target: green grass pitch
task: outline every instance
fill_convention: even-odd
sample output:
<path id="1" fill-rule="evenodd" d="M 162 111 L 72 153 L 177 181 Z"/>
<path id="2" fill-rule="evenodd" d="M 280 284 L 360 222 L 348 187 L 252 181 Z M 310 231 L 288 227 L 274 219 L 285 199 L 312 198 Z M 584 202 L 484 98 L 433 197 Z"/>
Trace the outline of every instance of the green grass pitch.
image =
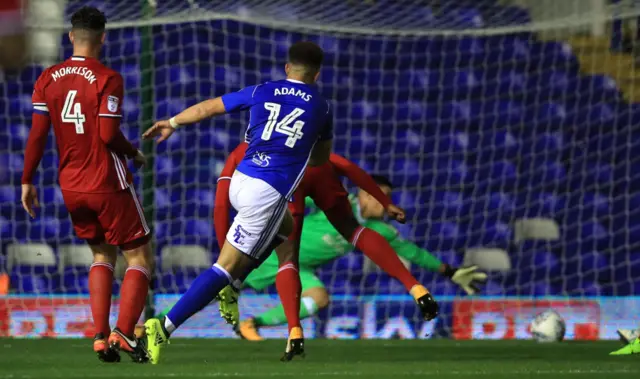
<path id="1" fill-rule="evenodd" d="M 333 340 L 308 340 L 306 348 L 308 357 L 287 363 L 278 362 L 285 342 L 273 340 L 260 343 L 232 340 L 176 339 L 164 350 L 164 361 L 158 365 L 135 365 L 125 356 L 120 364 L 104 364 L 99 362 L 91 350 L 91 340 L 46 340 L 0 339 L 0 379 L 59 378 L 253 378 L 390 378 L 484 378 L 488 379 L 511 378 L 637 378 L 640 373 L 640 356 L 608 357 L 607 353 L 621 345 L 616 342 L 566 342 L 558 344 L 538 344 L 528 341 L 462 341 L 440 340 L 343 341 Z"/>

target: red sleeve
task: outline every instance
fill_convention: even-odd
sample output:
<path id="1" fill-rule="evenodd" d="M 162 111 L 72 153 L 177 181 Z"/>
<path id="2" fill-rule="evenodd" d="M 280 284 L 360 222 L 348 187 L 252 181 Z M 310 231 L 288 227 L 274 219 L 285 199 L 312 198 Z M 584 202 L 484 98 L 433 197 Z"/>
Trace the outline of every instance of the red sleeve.
<path id="1" fill-rule="evenodd" d="M 331 153 L 330 157 L 330 161 L 339 175 L 345 176 L 360 188 L 373 196 L 376 200 L 382 204 L 385 209 L 392 203 L 391 199 L 385 195 L 374 180 L 362 169 L 358 165 L 339 155 Z"/>
<path id="2" fill-rule="evenodd" d="M 32 97 L 33 107 L 32 125 L 27 142 L 24 155 L 24 169 L 21 182 L 24 184 L 31 184 L 38 166 L 43 156 L 51 123 L 49 113 L 42 86 L 42 82 L 39 78 L 34 87 L 34 91 Z M 42 78 L 46 73 L 46 71 L 39 77 Z"/>
<path id="3" fill-rule="evenodd" d="M 123 92 L 123 81 L 121 75 L 117 74 L 109 77 L 100 96 L 99 113 L 99 117 L 122 118 L 121 108 L 122 110 Z"/>
<path id="4" fill-rule="evenodd" d="M 105 144 L 114 152 L 120 155 L 123 155 L 129 158 L 134 158 L 137 154 L 137 150 L 123 134 L 120 128 L 120 118 L 100 117 L 99 122 L 100 137 Z"/>
<path id="5" fill-rule="evenodd" d="M 226 239 L 226 235 L 230 226 L 230 216 L 231 204 L 229 198 L 229 190 L 231 178 L 237 166 L 244 156 L 247 148 L 247 143 L 241 143 L 228 157 L 218 180 L 215 197 L 214 214 L 214 227 L 219 247 L 221 250 Z"/>
<path id="6" fill-rule="evenodd" d="M 113 151 L 118 154 L 131 158 L 135 157 L 137 153 L 137 149 L 127 140 L 120 129 L 121 111 L 123 92 L 123 84 L 121 75 L 117 75 L 109 78 L 102 92 L 99 109 L 99 128 L 101 140 Z"/>
<path id="7" fill-rule="evenodd" d="M 50 119 L 48 115 L 34 113 L 32 119 L 32 127 L 28 139 L 24 155 L 24 169 L 21 182 L 24 184 L 32 184 L 33 177 L 42 158 L 45 148 L 50 127 Z"/>

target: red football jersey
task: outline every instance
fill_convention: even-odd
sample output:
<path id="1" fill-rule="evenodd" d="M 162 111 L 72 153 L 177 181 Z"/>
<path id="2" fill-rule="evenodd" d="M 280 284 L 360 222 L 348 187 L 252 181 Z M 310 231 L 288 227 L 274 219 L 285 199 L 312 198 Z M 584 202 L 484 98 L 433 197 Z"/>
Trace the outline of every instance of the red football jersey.
<path id="1" fill-rule="evenodd" d="M 48 113 L 54 129 L 60 161 L 59 166 L 59 180 L 61 189 L 68 191 L 102 193 L 116 192 L 127 188 L 132 182 L 132 176 L 126 165 L 126 160 L 109 149 L 101 139 L 98 126 L 100 117 L 115 117 L 120 118 L 123 98 L 123 81 L 120 74 L 108 68 L 95 59 L 86 57 L 73 57 L 44 71 L 35 84 L 33 96 L 34 113 Z"/>

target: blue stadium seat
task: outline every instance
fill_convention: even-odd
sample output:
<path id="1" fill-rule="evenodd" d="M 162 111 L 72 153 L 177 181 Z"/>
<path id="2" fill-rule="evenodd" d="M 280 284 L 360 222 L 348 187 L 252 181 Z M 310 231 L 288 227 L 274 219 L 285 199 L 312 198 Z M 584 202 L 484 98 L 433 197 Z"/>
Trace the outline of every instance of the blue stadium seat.
<path id="1" fill-rule="evenodd" d="M 557 218 L 561 212 L 565 211 L 567 205 L 566 197 L 552 192 L 526 192 L 518 196 L 516 211 L 515 215 L 519 218 L 532 218 L 536 217 L 553 218 Z"/>
<path id="2" fill-rule="evenodd" d="M 50 294 L 58 291 L 60 279 L 57 274 L 48 274 L 44 275 L 28 273 L 29 272 L 21 273 L 13 272 L 10 276 L 10 288 L 14 291 L 20 294 Z"/>
<path id="3" fill-rule="evenodd" d="M 9 240 L 13 237 L 14 231 L 13 232 L 14 227 L 14 223 L 11 219 L 0 216 L 0 236 L 4 241 Z"/>
<path id="4" fill-rule="evenodd" d="M 453 267 L 462 267 L 464 260 L 464 254 L 459 253 L 455 251 L 449 250 L 442 250 L 438 251 L 431 251 L 431 253 L 444 263 L 448 264 Z"/>
<path id="5" fill-rule="evenodd" d="M 526 24 L 531 22 L 531 17 L 527 9 L 516 6 L 512 6 L 500 7 L 496 6 L 490 8 L 487 12 L 486 24 L 493 27 L 517 25 Z"/>
<path id="6" fill-rule="evenodd" d="M 473 176 L 475 185 L 482 190 L 496 190 L 496 191 L 512 189 L 518 182 L 517 170 L 515 165 L 511 162 L 506 160 L 499 160 L 497 161 L 490 161 L 475 168 L 474 176 Z"/>
<path id="7" fill-rule="evenodd" d="M 467 228 L 452 222 L 445 222 L 433 221 L 429 226 L 417 225 L 416 228 L 416 236 L 424 236 L 427 241 L 429 249 L 433 251 L 459 249 L 465 246 L 466 238 L 465 231 L 466 233 Z M 416 238 L 416 242 L 420 242 L 420 240 Z"/>
<path id="8" fill-rule="evenodd" d="M 406 288 L 398 281 L 390 277 L 384 273 L 371 273 L 366 276 L 361 288 L 363 288 L 365 294 L 382 294 L 403 295 L 407 293 Z M 339 284 L 339 279 L 335 281 Z M 336 284 L 332 285 L 335 289 Z"/>
<path id="9" fill-rule="evenodd" d="M 535 297 L 554 296 L 561 295 L 560 291 L 547 280 L 540 280 L 536 281 L 528 280 L 520 280 L 513 287 L 508 287 L 507 292 L 508 295 L 524 297 Z"/>
<path id="10" fill-rule="evenodd" d="M 175 271 L 172 273 L 162 273 L 158 279 L 159 285 L 158 289 L 166 293 L 184 293 L 190 287 L 192 283 L 202 270 L 198 270 L 189 268 L 184 268 Z"/>
<path id="11" fill-rule="evenodd" d="M 543 251 L 522 251 L 513 257 L 514 266 L 519 270 L 520 274 L 523 278 L 529 277 L 536 280 L 542 280 L 546 278 L 556 277 L 560 275 L 562 271 L 562 266 L 559 257 L 549 251 L 541 250 Z"/>
<path id="12" fill-rule="evenodd" d="M 70 294 L 86 294 L 89 292 L 88 277 L 89 271 L 87 267 L 65 267 L 65 268 L 62 274 L 62 278 L 60 286 L 60 290 L 65 293 Z"/>
<path id="13" fill-rule="evenodd" d="M 601 296 L 603 292 L 600 285 L 596 282 L 588 280 L 583 280 L 579 275 L 575 275 L 575 276 L 567 278 L 566 282 L 566 286 L 564 289 L 564 294 L 566 295 L 578 297 L 594 297 Z"/>
<path id="14" fill-rule="evenodd" d="M 591 249 L 602 250 L 609 248 L 611 243 L 611 236 L 606 228 L 600 222 L 586 219 L 586 220 L 579 221 L 579 213 L 567 216 L 567 220 L 574 220 L 563 232 L 563 238 L 569 241 L 579 241 L 586 246 L 590 246 Z"/>
<path id="15" fill-rule="evenodd" d="M 501 296 L 505 295 L 507 291 L 506 290 L 501 284 L 496 282 L 492 280 L 488 280 L 482 287 L 482 293 L 487 296 Z"/>

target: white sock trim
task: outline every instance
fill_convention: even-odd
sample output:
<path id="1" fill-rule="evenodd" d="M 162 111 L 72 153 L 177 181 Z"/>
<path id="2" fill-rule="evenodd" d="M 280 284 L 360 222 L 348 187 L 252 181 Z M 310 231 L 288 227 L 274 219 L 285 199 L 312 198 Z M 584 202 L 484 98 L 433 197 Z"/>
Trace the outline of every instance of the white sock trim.
<path id="1" fill-rule="evenodd" d="M 277 272 L 280 273 L 280 272 L 288 269 L 292 269 L 296 271 L 297 272 L 298 270 L 296 266 L 292 263 L 288 263 L 280 267 Z"/>
<path id="2" fill-rule="evenodd" d="M 232 277 L 222 266 L 217 263 L 212 266 L 224 273 L 227 277 L 229 281 L 229 283 L 233 283 L 234 279 Z"/>
<path id="3" fill-rule="evenodd" d="M 164 328 L 168 331 L 166 332 L 171 333 L 176 330 L 176 327 L 169 318 L 165 316 L 164 323 Z"/>
<path id="4" fill-rule="evenodd" d="M 360 226 L 358 231 L 356 232 L 354 236 L 350 242 L 351 245 L 354 246 L 356 245 L 359 239 L 361 234 L 365 229 L 365 227 L 364 226 Z"/>
<path id="5" fill-rule="evenodd" d="M 243 282 L 239 279 L 237 279 L 232 282 L 232 286 L 238 291 L 241 291 L 243 287 Z"/>
<path id="6" fill-rule="evenodd" d="M 90 269 L 94 267 L 97 267 L 102 266 L 100 267 L 105 267 L 111 271 L 114 271 L 114 268 L 112 264 L 103 262 L 95 262 L 97 263 L 93 263 L 90 267 Z"/>
<path id="7" fill-rule="evenodd" d="M 301 304 L 303 305 L 310 315 L 314 315 L 317 311 L 318 307 L 313 298 L 309 297 L 303 297 L 301 300 Z"/>

